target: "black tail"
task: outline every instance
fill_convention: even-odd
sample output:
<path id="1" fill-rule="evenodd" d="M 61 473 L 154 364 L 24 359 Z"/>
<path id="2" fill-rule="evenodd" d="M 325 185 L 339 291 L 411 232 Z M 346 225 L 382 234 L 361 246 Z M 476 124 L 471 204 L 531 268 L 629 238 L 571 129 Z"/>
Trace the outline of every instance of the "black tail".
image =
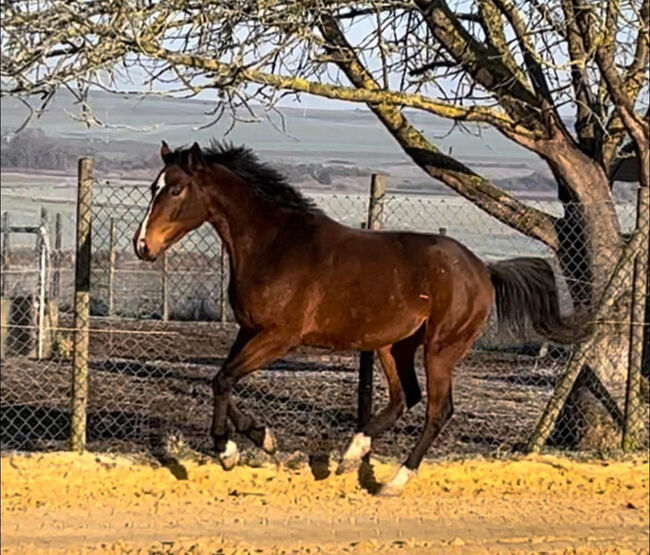
<path id="1" fill-rule="evenodd" d="M 582 340 L 588 335 L 588 331 L 584 325 L 570 324 L 560 316 L 558 291 L 552 267 L 545 259 L 532 257 L 522 257 L 488 264 L 496 296 L 497 315 L 499 322 L 523 334 L 532 326 L 533 330 L 545 338 L 558 343 L 569 344 Z"/>

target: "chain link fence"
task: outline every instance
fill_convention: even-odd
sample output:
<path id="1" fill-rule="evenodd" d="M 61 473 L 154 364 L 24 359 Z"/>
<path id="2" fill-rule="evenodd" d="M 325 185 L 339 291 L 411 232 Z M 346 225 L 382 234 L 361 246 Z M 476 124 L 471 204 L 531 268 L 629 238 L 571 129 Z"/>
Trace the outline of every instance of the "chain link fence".
<path id="1" fill-rule="evenodd" d="M 70 434 L 70 392 L 69 365 L 59 354 L 68 347 L 61 342 L 57 327 L 72 324 L 68 317 L 72 304 L 75 277 L 69 269 L 74 260 L 72 244 L 62 244 L 61 230 L 65 228 L 74 229 L 75 220 L 59 215 L 51 222 L 43 210 L 40 219 L 27 226 L 22 222 L 12 223 L 11 213 L 3 213 L 2 226 L 1 334 L 2 372 L 1 401 L 2 448 L 39 449 L 60 448 Z"/>
<path id="2" fill-rule="evenodd" d="M 72 217 L 43 218 L 27 240 L 18 240 L 21 232 L 2 222 L 2 449 L 59 449 L 78 442 L 93 450 L 138 451 L 156 449 L 174 435 L 199 452 L 212 450 L 209 428 L 212 409 L 211 379 L 226 356 L 237 330 L 227 299 L 228 259 L 216 234 L 207 224 L 188 235 L 153 264 L 136 259 L 130 241 L 149 204 L 149 187 L 116 185 L 97 181 L 92 184 L 92 200 L 78 212 L 92 219 L 92 245 L 75 258 L 74 234 L 61 229 L 80 230 Z M 607 281 L 594 317 L 595 337 L 576 347 L 553 345 L 534 335 L 516 338 L 498 329 L 493 317 L 483 335 L 456 369 L 454 385 L 455 414 L 428 455 L 507 452 L 525 447 L 534 449 L 548 442 L 566 448 L 601 448 L 613 436 L 625 435 L 628 447 L 647 446 L 647 368 L 641 369 L 641 351 L 648 324 L 643 308 L 646 298 L 634 298 L 647 274 L 647 214 L 632 203 L 615 206 L 626 241 L 612 250 L 606 271 L 616 277 Z M 283 451 L 331 452 L 342 449 L 357 426 L 359 355 L 353 352 L 336 353 L 300 348 L 242 381 L 235 390 L 236 402 L 275 430 Z M 556 271 L 563 311 L 568 315 L 594 282 L 593 270 L 579 246 L 585 239 L 573 227 L 562 230 L 566 241 L 576 241 L 569 261 L 558 262 L 550 249 L 491 218 L 463 198 L 408 196 L 389 192 L 382 194 L 372 227 L 442 233 L 459 240 L 487 262 L 519 256 L 540 256 L 550 260 Z M 355 228 L 368 224 L 368 195 L 320 193 L 309 195 L 327 215 Z M 421 431 L 425 403 L 419 403 L 376 443 L 377 454 L 402 456 Z M 383 374 L 375 361 L 371 392 L 375 412 L 388 400 Z M 564 208 L 553 200 L 528 203 L 560 217 Z M 79 329 L 87 309 L 89 323 L 87 356 Z M 89 291 L 75 291 L 75 263 L 77 283 L 88 271 Z M 418 377 L 424 386 L 424 373 L 418 360 Z"/>

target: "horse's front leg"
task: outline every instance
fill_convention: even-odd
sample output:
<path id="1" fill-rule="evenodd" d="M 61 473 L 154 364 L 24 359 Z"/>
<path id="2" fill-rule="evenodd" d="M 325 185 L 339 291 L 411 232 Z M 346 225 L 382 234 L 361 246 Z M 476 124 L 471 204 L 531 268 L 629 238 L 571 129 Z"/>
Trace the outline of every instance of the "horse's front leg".
<path id="1" fill-rule="evenodd" d="M 231 399 L 231 393 L 233 388 L 240 379 L 283 354 L 292 346 L 290 341 L 276 333 L 264 331 L 253 334 L 240 332 L 230 353 L 224 364 L 213 380 L 214 410 L 211 431 L 217 453 L 223 467 L 229 471 L 237 462 L 239 457 L 237 446 L 229 437 L 228 420 L 229 411 L 238 429 L 245 426 L 241 423 L 246 417 L 237 411 Z M 256 431 L 251 420 L 248 431 L 254 434 Z M 262 440 L 267 439 L 265 434 Z"/>
<path id="2" fill-rule="evenodd" d="M 256 445 L 269 454 L 275 453 L 276 443 L 274 437 L 270 430 L 256 421 L 254 417 L 238 408 L 234 400 L 231 395 L 229 401 L 227 411 L 228 417 L 234 426 L 236 432 L 245 435 Z M 224 365 L 229 364 L 232 360 L 256 334 L 255 332 L 242 326 L 239 330 L 235 340 L 232 345 Z"/>

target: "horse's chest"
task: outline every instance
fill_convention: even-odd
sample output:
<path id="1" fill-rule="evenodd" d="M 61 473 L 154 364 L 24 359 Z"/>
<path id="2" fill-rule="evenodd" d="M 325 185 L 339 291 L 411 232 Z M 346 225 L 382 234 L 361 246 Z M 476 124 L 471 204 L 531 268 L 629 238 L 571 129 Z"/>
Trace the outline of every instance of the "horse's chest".
<path id="1" fill-rule="evenodd" d="M 288 304 L 295 298 L 295 293 L 290 284 L 281 281 L 265 282 L 261 280 L 253 280 L 233 279 L 229 286 L 229 298 L 236 320 L 242 325 L 255 328 L 262 327 L 277 320 L 278 316 L 285 312 Z"/>

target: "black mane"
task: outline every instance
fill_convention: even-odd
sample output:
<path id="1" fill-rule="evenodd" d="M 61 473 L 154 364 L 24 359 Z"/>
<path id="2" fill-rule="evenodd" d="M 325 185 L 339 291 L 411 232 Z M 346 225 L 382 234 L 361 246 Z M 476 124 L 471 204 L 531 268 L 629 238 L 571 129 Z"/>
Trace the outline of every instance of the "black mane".
<path id="1" fill-rule="evenodd" d="M 237 146 L 212 140 L 208 149 L 202 149 L 203 160 L 207 163 L 216 163 L 226 167 L 250 184 L 256 194 L 265 199 L 273 202 L 282 207 L 301 212 L 320 213 L 313 201 L 305 197 L 287 182 L 286 177 L 270 166 L 260 161 L 255 153 L 249 148 L 243 145 Z M 189 149 L 177 149 L 172 155 L 172 162 L 182 166 L 186 165 Z"/>

